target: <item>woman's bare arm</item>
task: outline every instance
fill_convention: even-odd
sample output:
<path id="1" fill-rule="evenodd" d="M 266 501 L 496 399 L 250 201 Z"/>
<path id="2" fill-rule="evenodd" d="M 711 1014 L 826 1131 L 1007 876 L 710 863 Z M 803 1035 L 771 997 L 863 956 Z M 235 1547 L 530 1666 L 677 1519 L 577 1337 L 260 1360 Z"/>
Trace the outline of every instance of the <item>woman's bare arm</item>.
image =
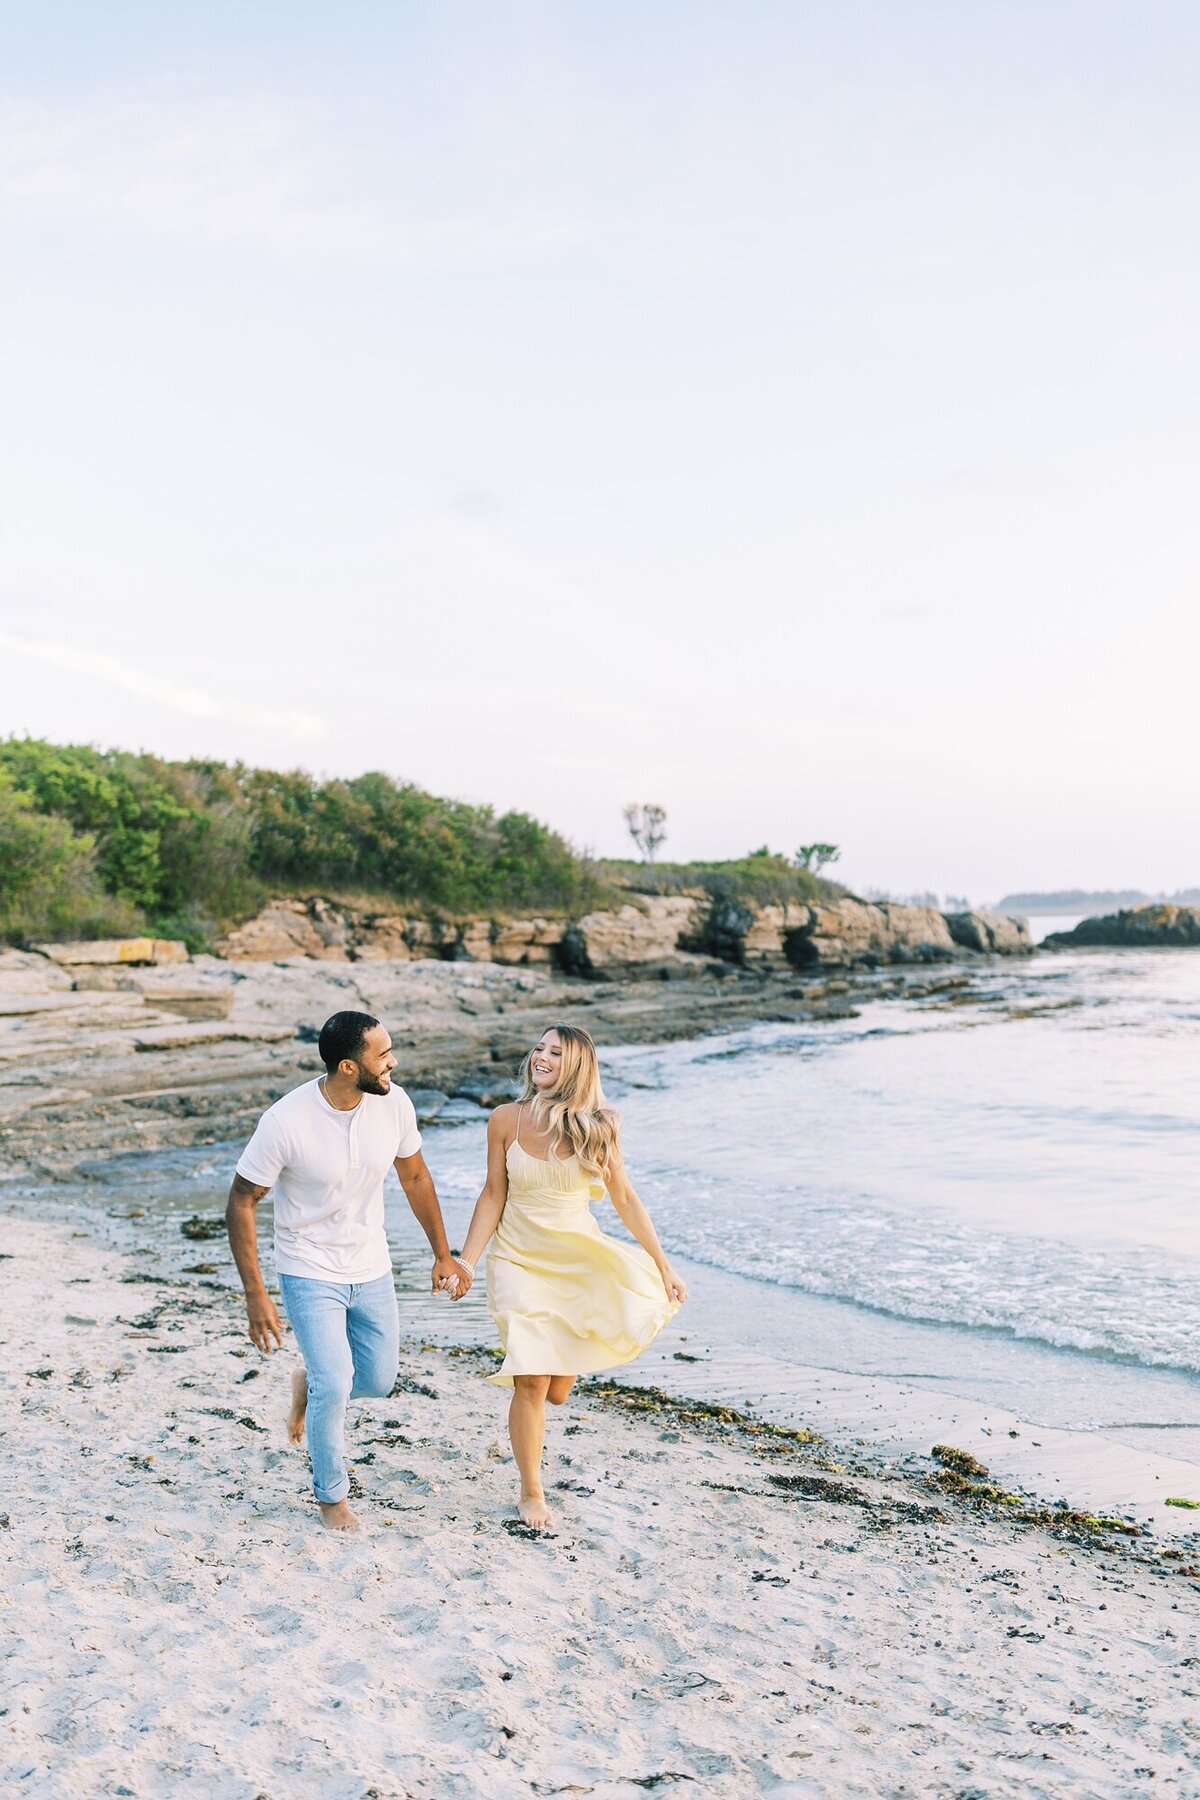
<path id="1" fill-rule="evenodd" d="M 606 1184 L 612 1203 L 623 1223 L 656 1264 L 668 1296 L 681 1303 L 687 1298 L 686 1284 L 674 1272 L 662 1248 L 648 1211 L 633 1187 L 619 1157 L 614 1155 L 606 1175 Z"/>
<path id="2" fill-rule="evenodd" d="M 489 1118 L 487 1133 L 487 1172 L 484 1185 L 475 1206 L 464 1246 L 460 1258 L 474 1267 L 491 1239 L 499 1223 L 507 1198 L 507 1151 L 512 1134 L 512 1122 L 516 1109 L 510 1104 L 497 1108 Z"/>

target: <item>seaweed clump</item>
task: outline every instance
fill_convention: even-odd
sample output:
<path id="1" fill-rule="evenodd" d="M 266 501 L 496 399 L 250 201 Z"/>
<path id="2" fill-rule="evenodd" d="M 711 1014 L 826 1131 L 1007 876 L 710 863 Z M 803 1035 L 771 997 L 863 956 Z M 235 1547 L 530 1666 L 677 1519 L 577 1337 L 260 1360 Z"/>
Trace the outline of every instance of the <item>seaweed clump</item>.
<path id="1" fill-rule="evenodd" d="M 583 1391 L 607 1404 L 631 1413 L 657 1417 L 670 1424 L 704 1430 L 708 1435 L 725 1438 L 731 1436 L 750 1439 L 756 1449 L 765 1454 L 774 1454 L 821 1443 L 820 1435 L 808 1429 L 779 1426 L 717 1403 L 675 1396 L 658 1387 L 629 1385 L 612 1380 L 591 1380 L 582 1385 Z"/>
<path id="2" fill-rule="evenodd" d="M 782 1474 L 770 1473 L 767 1478 L 776 1488 L 792 1498 L 869 1506 L 873 1504 L 862 1490 L 847 1483 L 835 1481 L 824 1477 L 801 1474 Z"/>
<path id="3" fill-rule="evenodd" d="M 1071 1508 L 1064 1501 L 1050 1507 L 1033 1504 L 1022 1494 L 1010 1492 L 988 1480 L 989 1469 L 970 1453 L 949 1445 L 935 1445 L 931 1454 L 942 1466 L 929 1477 L 927 1484 L 977 1505 L 1003 1508 L 1006 1516 L 1017 1523 L 1092 1535 L 1114 1533 L 1135 1538 L 1145 1535 L 1141 1526 L 1120 1517 L 1095 1514 Z"/>
<path id="4" fill-rule="evenodd" d="M 196 1215 L 180 1223 L 180 1231 L 185 1238 L 194 1241 L 203 1241 L 222 1238 L 227 1234 L 224 1216 L 206 1217 Z"/>
<path id="5" fill-rule="evenodd" d="M 989 1469 L 970 1453 L 954 1446 L 940 1444 L 933 1446 L 932 1455 L 944 1468 L 965 1477 L 978 1478 L 987 1478 Z"/>

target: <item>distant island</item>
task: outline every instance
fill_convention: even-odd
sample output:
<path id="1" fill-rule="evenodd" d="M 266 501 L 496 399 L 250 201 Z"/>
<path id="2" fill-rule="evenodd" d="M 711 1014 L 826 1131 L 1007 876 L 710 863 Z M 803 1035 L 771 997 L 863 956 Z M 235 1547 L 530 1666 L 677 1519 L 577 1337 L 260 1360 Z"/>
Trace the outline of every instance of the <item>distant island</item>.
<path id="1" fill-rule="evenodd" d="M 1067 890 L 1008 894 L 996 903 L 996 910 L 1006 913 L 1029 914 L 1077 914 L 1086 915 L 1108 913 L 1149 903 L 1166 902 L 1183 905 L 1200 903 L 1200 888 L 1181 889 L 1173 894 L 1158 893 L 1151 894 L 1138 890 Z"/>

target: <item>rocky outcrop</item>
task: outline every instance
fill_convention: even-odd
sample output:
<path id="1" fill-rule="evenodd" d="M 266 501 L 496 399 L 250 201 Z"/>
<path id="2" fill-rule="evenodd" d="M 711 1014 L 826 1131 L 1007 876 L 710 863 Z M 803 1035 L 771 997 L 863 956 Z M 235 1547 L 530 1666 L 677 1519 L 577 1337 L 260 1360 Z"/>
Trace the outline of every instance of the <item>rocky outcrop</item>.
<path id="1" fill-rule="evenodd" d="M 519 967 L 556 967 L 569 973 L 594 976 L 647 972 L 673 962 L 686 967 L 689 937 L 697 934 L 698 901 L 678 896 L 636 896 L 617 911 L 595 911 L 573 922 L 539 916 L 523 919 L 432 920 L 404 915 L 380 915 L 320 898 L 271 902 L 258 916 L 235 930 L 216 945 L 219 954 L 230 961 L 274 962 L 297 958 L 354 962 L 423 960 L 464 961 Z"/>
<path id="2" fill-rule="evenodd" d="M 532 919 L 493 923 L 490 928 L 491 960 L 508 965 L 548 965 L 555 960 L 555 953 L 563 938 L 565 926 L 562 920 Z"/>
<path id="3" fill-rule="evenodd" d="M 986 911 L 969 911 L 944 915 L 952 940 L 960 947 L 983 954 L 1032 955 L 1034 946 L 1027 922 L 1022 918 Z"/>
<path id="4" fill-rule="evenodd" d="M 1009 954 L 1033 948 L 1020 922 L 975 914 L 956 916 L 980 922 L 973 934 L 936 910 L 889 903 L 870 903 L 848 897 L 830 904 L 772 903 L 753 906 L 726 900 L 714 902 L 702 917 L 691 947 L 747 967 L 800 968 L 936 962 L 954 959 L 964 949 L 985 953 Z"/>
<path id="5" fill-rule="evenodd" d="M 217 952 L 230 961 L 283 961 L 297 956 L 329 961 L 467 960 L 516 966 L 551 965 L 562 940 L 567 922 L 542 918 L 496 921 L 481 917 L 455 923 L 401 914 L 383 914 L 314 898 L 271 901 L 262 912 L 218 941 Z"/>
<path id="6" fill-rule="evenodd" d="M 570 978 L 553 970 L 441 957 L 348 960 L 306 955 L 236 962 L 201 955 L 182 965 L 81 965 L 72 971 L 32 952 L 0 951 L 0 1181 L 31 1172 L 97 1178 L 98 1163 L 115 1153 L 205 1142 L 222 1146 L 245 1138 L 264 1106 L 319 1070 L 315 1047 L 322 1020 L 347 1007 L 386 1021 L 405 1086 L 424 1092 L 420 1114 L 453 1122 L 509 1096 L 513 1073 L 549 1021 L 585 1020 L 600 1044 L 662 1042 L 756 1023 L 852 1017 L 859 998 L 932 998 L 970 983 L 967 970 L 817 970 L 800 981 L 785 956 L 773 970 L 774 944 L 759 940 L 762 962 L 741 963 L 679 951 L 669 963 L 628 963 L 629 975 L 688 972 L 687 980 L 616 980 L 614 964 L 591 979 Z M 657 954 L 688 915 L 635 906 L 617 934 L 606 925 L 590 925 L 585 942 L 596 957 Z M 231 1172 L 232 1151 L 219 1150 L 208 1171 L 215 1205 Z"/>
<path id="7" fill-rule="evenodd" d="M 929 963 L 949 960 L 960 954 L 943 915 L 934 909 L 887 903 L 875 903 L 846 898 L 835 903 L 797 908 L 801 916 L 784 931 L 784 948 L 789 961 L 796 967 Z"/>
<path id="8" fill-rule="evenodd" d="M 939 962 L 971 954 L 1028 954 L 1033 948 L 1025 922 L 997 914 L 972 912 L 944 915 L 934 909 L 846 898 L 825 904 L 747 902 L 695 895 L 634 895 L 616 910 L 595 910 L 574 921 L 545 919 L 444 921 L 370 912 L 319 898 L 274 902 L 218 945 L 219 953 L 231 961 L 286 961 L 296 957 L 333 962 L 432 960 L 552 967 L 586 978 L 697 974 L 710 962 L 770 970 Z"/>
<path id="9" fill-rule="evenodd" d="M 559 959 L 566 972 L 587 976 L 618 973 L 681 962 L 680 942 L 696 932 L 698 902 L 684 896 L 639 896 L 637 902 L 625 905 L 615 912 L 593 912 L 566 927 L 559 948 Z"/>
<path id="10" fill-rule="evenodd" d="M 219 1021 L 231 1016 L 233 988 L 210 981 L 187 981 L 187 970 L 170 966 L 163 969 L 117 969 L 104 967 L 77 971 L 72 985 L 75 992 L 120 992 L 141 994 L 146 1003 L 158 1010 L 192 1021 Z"/>
<path id="11" fill-rule="evenodd" d="M 48 960 L 45 953 L 6 949 L 0 951 L 0 999 L 5 995 L 40 994 L 51 992 L 69 992 L 74 986 L 71 972 Z"/>
<path id="12" fill-rule="evenodd" d="M 1043 949 L 1059 949 L 1098 946 L 1141 948 L 1152 947 L 1200 947 L 1200 907 L 1170 903 L 1151 903 L 1110 915 L 1083 919 L 1072 931 L 1052 934 L 1043 941 Z"/>
<path id="13" fill-rule="evenodd" d="M 262 912 L 231 933 L 218 947 L 222 955 L 230 960 L 271 961 L 300 956 L 326 960 L 349 960 L 350 930 L 347 915 L 323 899 L 315 898 L 310 900 L 280 900 L 269 903 Z M 396 958 L 409 955 L 407 946 L 402 944 L 390 953 Z"/>
<path id="14" fill-rule="evenodd" d="M 802 924 L 810 909 L 792 904 L 751 904 L 727 898 L 707 900 L 695 909 L 692 926 L 681 942 L 682 948 L 724 961 L 751 967 L 784 969 L 791 966 L 786 947 L 786 931 Z"/>

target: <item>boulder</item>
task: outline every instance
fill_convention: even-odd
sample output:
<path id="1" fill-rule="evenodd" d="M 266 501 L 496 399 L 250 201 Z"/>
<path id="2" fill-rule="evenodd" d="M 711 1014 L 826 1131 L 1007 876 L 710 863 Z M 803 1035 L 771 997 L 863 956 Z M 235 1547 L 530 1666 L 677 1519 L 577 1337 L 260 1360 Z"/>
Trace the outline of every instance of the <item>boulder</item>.
<path id="1" fill-rule="evenodd" d="M 798 967 L 829 965 L 936 962 L 952 959 L 958 950 L 943 914 L 933 908 L 907 906 L 889 902 L 875 903 L 848 897 L 837 902 L 796 907 L 797 921 L 784 931 L 784 946 L 789 962 Z"/>
<path id="2" fill-rule="evenodd" d="M 978 953 L 1015 955 L 1032 954 L 1034 946 L 1027 922 L 1022 918 L 987 911 L 974 910 L 944 915 L 952 939 L 959 946 Z"/>
<path id="3" fill-rule="evenodd" d="M 451 1096 L 439 1089 L 408 1087 L 406 1091 L 416 1113 L 418 1124 L 427 1124 L 437 1118 L 443 1111 L 449 1102 Z"/>
<path id="4" fill-rule="evenodd" d="M 308 902 L 309 919 L 321 947 L 316 953 L 322 960 L 347 961 L 355 936 L 353 924 L 347 914 L 323 898 L 317 897 Z"/>
<path id="5" fill-rule="evenodd" d="M 212 985 L 190 987 L 165 987 L 141 990 L 148 1004 L 160 1013 L 164 1011 L 194 1022 L 213 1022 L 230 1018 L 234 996 L 234 988 Z"/>
<path id="6" fill-rule="evenodd" d="M 481 1107 L 493 1109 L 512 1100 L 517 1089 L 516 1083 L 510 1078 L 492 1073 L 484 1075 L 466 1077 L 454 1088 L 453 1099 L 468 1100 Z"/>
<path id="7" fill-rule="evenodd" d="M 347 913 L 321 897 L 304 900 L 278 900 L 270 902 L 260 913 L 227 935 L 216 946 L 219 955 L 230 961 L 275 961 L 297 956 L 342 963 L 358 955 L 356 927 Z M 380 954 L 393 954 L 385 948 Z"/>
<path id="8" fill-rule="evenodd" d="M 803 927 L 809 908 L 796 903 L 759 905 L 750 909 L 751 919 L 743 938 L 741 960 L 746 963 L 782 967 L 788 965 L 787 934 Z"/>
<path id="9" fill-rule="evenodd" d="M 386 914 L 365 916 L 355 921 L 354 942 L 354 960 L 369 961 L 375 960 L 406 961 L 412 957 L 412 921 L 405 915 Z"/>
<path id="10" fill-rule="evenodd" d="M 753 967 L 785 969 L 789 964 L 786 941 L 789 930 L 802 928 L 808 917 L 808 907 L 794 903 L 774 903 L 756 904 L 726 897 L 705 900 L 694 912 L 691 931 L 681 938 L 681 948 L 724 961 Z"/>
<path id="11" fill-rule="evenodd" d="M 72 974 L 48 960 L 44 954 L 9 949 L 0 952 L 0 993 L 41 993 L 70 990 L 73 984 Z"/>
<path id="12" fill-rule="evenodd" d="M 142 937 L 119 939 L 69 942 L 36 946 L 39 952 L 61 967 L 72 967 L 97 964 L 108 965 L 116 964 L 127 965 L 179 963 L 188 961 L 188 949 L 183 942 Z"/>
<path id="13" fill-rule="evenodd" d="M 454 944 L 453 955 L 455 960 L 491 961 L 493 948 L 492 925 L 490 920 L 480 918 L 469 920 L 461 927 Z"/>
<path id="14" fill-rule="evenodd" d="M 295 956 L 321 956 L 326 946 L 310 919 L 306 903 L 298 901 L 278 901 L 270 904 L 258 915 L 233 931 L 217 945 L 218 953 L 228 960 L 273 961 Z"/>
<path id="15" fill-rule="evenodd" d="M 549 965 L 554 959 L 555 953 L 561 944 L 566 927 L 563 921 L 534 918 L 496 923 L 492 928 L 491 959 L 496 962 L 511 965 Z"/>
<path id="16" fill-rule="evenodd" d="M 1200 907 L 1163 902 L 1146 904 L 1110 915 L 1083 919 L 1072 931 L 1052 934 L 1043 941 L 1043 949 L 1063 949 L 1094 946 L 1130 947 L 1200 947 Z"/>
<path id="17" fill-rule="evenodd" d="M 636 903 L 625 904 L 616 912 L 592 912 L 566 928 L 559 951 L 560 961 L 569 973 L 591 976 L 634 972 L 670 962 L 675 956 L 681 940 L 695 936 L 699 902 L 686 896 L 639 896 Z"/>

